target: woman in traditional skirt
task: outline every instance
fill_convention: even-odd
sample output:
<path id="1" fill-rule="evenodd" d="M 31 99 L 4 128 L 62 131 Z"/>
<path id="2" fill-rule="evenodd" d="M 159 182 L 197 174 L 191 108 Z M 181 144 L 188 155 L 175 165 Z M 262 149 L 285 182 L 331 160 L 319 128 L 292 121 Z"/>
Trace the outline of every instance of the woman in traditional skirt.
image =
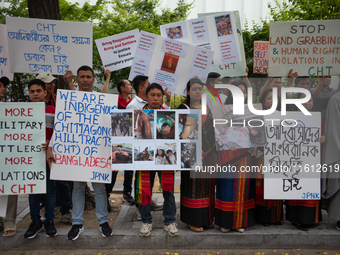
<path id="1" fill-rule="evenodd" d="M 227 178 L 216 179 L 216 190 L 215 213 L 215 224 L 221 227 L 222 232 L 227 232 L 231 230 L 235 230 L 242 233 L 248 227 L 255 225 L 255 179 L 250 177 L 249 173 L 239 171 L 242 166 L 249 166 L 251 162 L 251 155 L 248 149 L 237 149 L 233 146 L 230 150 L 222 150 L 218 151 L 218 165 L 228 167 L 230 170 L 225 177 Z M 245 83 L 241 81 L 234 81 L 232 84 L 242 90 L 246 102 L 247 94 L 247 87 Z M 232 104 L 233 102 L 231 91 L 227 99 L 227 104 Z"/>
<path id="2" fill-rule="evenodd" d="M 181 171 L 181 200 L 180 213 L 181 221 L 187 224 L 190 229 L 196 232 L 202 232 L 206 228 L 213 228 L 214 207 L 215 193 L 215 182 L 213 178 L 202 178 L 202 174 L 191 171 Z M 202 115 L 202 134 L 203 166 L 211 166 L 215 165 L 215 156 L 216 149 L 212 115 L 209 109 L 207 111 L 207 115 Z M 203 84 L 199 79 L 193 78 L 187 84 L 187 98 L 177 109 L 201 109 L 201 99 L 203 92 Z M 181 134 L 181 139 L 189 139 L 192 128 L 189 127 L 193 124 L 188 118 L 184 125 L 183 131 Z"/>

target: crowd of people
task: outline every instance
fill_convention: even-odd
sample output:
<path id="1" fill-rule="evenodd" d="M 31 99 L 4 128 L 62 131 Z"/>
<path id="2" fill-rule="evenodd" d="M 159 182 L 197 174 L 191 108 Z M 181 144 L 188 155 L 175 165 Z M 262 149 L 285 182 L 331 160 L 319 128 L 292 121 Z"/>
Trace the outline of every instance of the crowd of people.
<path id="1" fill-rule="evenodd" d="M 185 170 L 181 172 L 180 199 L 180 218 L 193 232 L 201 232 L 219 226 L 222 232 L 236 231 L 242 232 L 257 223 L 267 226 L 271 224 L 280 225 L 284 217 L 300 230 L 306 231 L 322 220 L 321 207 L 327 208 L 329 218 L 338 222 L 336 226 L 340 231 L 340 179 L 327 173 L 322 174 L 322 200 L 264 200 L 263 175 L 252 178 L 245 173 L 240 176 L 230 176 L 226 178 L 206 178 L 198 172 Z M 68 240 L 76 240 L 84 230 L 85 182 L 74 181 L 72 196 L 67 182 L 50 180 L 49 176 L 51 163 L 54 159 L 51 139 L 54 125 L 46 125 L 46 142 L 41 146 L 46 152 L 46 194 L 29 194 L 30 213 L 32 221 L 24 235 L 25 239 L 31 239 L 44 229 L 49 238 L 58 234 L 54 224 L 54 214 L 57 193 L 61 208 L 61 222 L 72 223 L 72 227 L 67 236 Z M 139 231 L 140 236 L 150 236 L 153 228 L 151 210 L 163 210 L 164 222 L 164 230 L 171 236 L 179 235 L 176 222 L 176 206 L 174 192 L 174 170 L 152 171 L 135 171 L 134 198 L 132 194 L 133 171 L 124 171 L 124 184 L 123 197 L 126 202 L 137 207 L 137 218 L 142 220 L 142 225 Z M 311 77 L 300 77 L 292 69 L 288 75 L 288 79 L 284 87 L 294 86 L 310 90 L 313 98 L 302 105 L 308 110 L 321 112 L 322 122 L 320 143 L 324 143 L 321 162 L 330 166 L 340 163 L 340 130 L 339 126 L 340 114 L 340 84 L 337 90 L 330 88 L 331 76 L 317 77 L 317 86 L 311 89 Z M 206 115 L 202 115 L 202 159 L 203 166 L 225 165 L 234 166 L 239 170 L 242 166 L 263 165 L 263 153 L 250 152 L 245 146 L 235 147 L 218 150 L 216 148 L 239 142 L 234 136 L 224 132 L 215 136 L 211 107 L 214 101 L 208 99 Z M 170 109 L 171 92 L 156 83 L 150 84 L 147 76 L 137 75 L 132 82 L 136 93 L 135 99 L 131 99 L 132 87 L 129 81 L 125 79 L 120 80 L 117 85 L 119 93 L 118 102 L 118 109 L 152 110 Z M 176 109 L 202 109 L 202 99 L 203 89 L 214 90 L 216 84 L 230 84 L 240 88 L 247 103 L 247 88 L 252 86 L 247 77 L 239 79 L 228 77 L 221 78 L 219 73 L 210 72 L 205 82 L 195 77 L 189 80 L 186 86 L 187 97 Z M 29 98 L 31 102 L 46 102 L 46 114 L 55 114 L 56 98 L 54 91 L 56 78 L 50 74 L 42 73 L 28 83 Z M 108 222 L 108 213 L 111 209 L 108 198 L 116 181 L 117 171 L 113 171 L 111 184 L 92 183 L 96 202 L 96 213 L 102 236 L 107 237 L 114 234 Z M 280 77 L 271 77 L 260 91 L 260 99 L 263 109 L 270 109 L 274 107 L 277 111 L 281 111 L 281 97 L 273 98 L 273 88 L 281 89 L 282 81 Z M 82 66 L 77 71 L 76 79 L 79 91 L 93 93 L 94 73 L 90 66 Z M 15 226 L 17 195 L 9 195 L 6 217 L 4 223 L 4 236 L 14 235 L 16 231 Z M 158 148 L 154 151 L 156 163 L 169 165 L 176 164 L 175 152 L 170 148 Z M 161 206 L 152 200 L 152 190 L 157 173 L 163 192 L 164 202 Z M 223 104 L 233 104 L 233 95 L 229 89 L 216 89 Z M 251 136 L 256 136 L 262 131 L 249 128 L 237 130 L 237 134 L 246 134 L 248 140 L 242 142 L 249 145 Z M 5 97 L 6 86 L 11 82 L 3 76 L 0 80 L 0 101 Z M 193 160 L 189 150 L 185 150 L 185 155 L 181 155 L 183 164 L 191 165 Z M 68 71 L 64 76 L 71 90 L 75 90 L 72 72 Z M 110 71 L 104 69 L 106 80 L 102 92 L 107 94 L 110 77 Z M 159 131 L 166 135 L 171 132 L 171 126 L 163 125 Z M 146 147 L 140 158 L 146 161 L 151 155 Z M 116 122 L 121 133 L 125 133 L 125 124 L 121 121 Z M 191 132 L 182 131 L 180 139 L 190 139 Z M 41 207 L 45 207 L 45 221 L 41 220 L 40 211 Z M 306 94 L 300 93 L 291 97 L 304 98 Z M 115 146 L 115 153 L 122 153 L 122 149 Z M 188 119 L 188 126 L 196 123 Z M 289 110 L 298 111 L 293 105 Z M 254 150 L 264 150 L 259 147 Z M 283 212 L 285 203 L 285 215 Z"/>

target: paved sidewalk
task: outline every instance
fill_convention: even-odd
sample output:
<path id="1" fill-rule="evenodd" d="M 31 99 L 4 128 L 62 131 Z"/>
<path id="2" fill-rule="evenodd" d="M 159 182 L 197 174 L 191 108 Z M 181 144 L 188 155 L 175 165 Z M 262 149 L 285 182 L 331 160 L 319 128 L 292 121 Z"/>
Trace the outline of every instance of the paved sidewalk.
<path id="1" fill-rule="evenodd" d="M 272 225 L 268 227 L 257 225 L 248 229 L 243 233 L 232 231 L 228 233 L 222 233 L 218 227 L 200 233 L 196 233 L 187 228 L 185 224 L 180 221 L 179 208 L 179 193 L 175 193 L 177 209 L 176 222 L 180 232 L 180 235 L 176 237 L 170 237 L 163 229 L 163 220 L 162 211 L 152 211 L 154 229 L 149 237 L 139 237 L 139 229 L 142 223 L 136 217 L 136 207 L 124 203 L 120 212 L 113 226 L 114 228 L 113 237 L 103 238 L 98 229 L 86 229 L 76 241 L 70 241 L 66 239 L 68 230 L 58 229 L 58 236 L 51 238 L 46 238 L 44 234 L 40 233 L 37 237 L 31 240 L 27 240 L 23 238 L 24 230 L 18 230 L 16 236 L 5 238 L 0 235 L 0 250 L 19 249 L 37 249 L 63 249 L 67 250 L 82 249 L 173 249 L 248 249 L 254 248 L 271 249 L 334 249 L 332 250 L 340 249 L 340 232 L 336 228 L 336 222 L 328 219 L 327 214 L 323 210 L 323 221 L 315 227 L 306 232 L 297 229 L 289 222 L 283 221 L 281 226 Z M 158 202 L 163 202 L 163 198 L 161 193 L 154 193 L 152 198 Z M 122 181 L 118 180 L 115 189 L 118 192 L 122 190 Z M 176 173 L 176 178 L 175 185 L 179 186 L 179 173 Z M 21 198 L 20 203 L 24 204 Z M 118 176 L 122 176 L 121 172 Z"/>

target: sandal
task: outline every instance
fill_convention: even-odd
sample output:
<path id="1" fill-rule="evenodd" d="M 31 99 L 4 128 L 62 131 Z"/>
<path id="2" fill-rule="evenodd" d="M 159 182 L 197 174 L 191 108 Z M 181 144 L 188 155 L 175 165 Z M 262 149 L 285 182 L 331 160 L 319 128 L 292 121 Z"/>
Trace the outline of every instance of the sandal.
<path id="1" fill-rule="evenodd" d="M 187 224 L 187 227 L 191 229 L 192 231 L 197 232 L 203 232 L 204 230 L 202 227 L 196 226 L 191 225 Z"/>
<path id="2" fill-rule="evenodd" d="M 14 225 L 7 225 L 6 227 L 5 225 L 3 236 L 6 237 L 12 236 L 16 234 L 16 226 Z"/>

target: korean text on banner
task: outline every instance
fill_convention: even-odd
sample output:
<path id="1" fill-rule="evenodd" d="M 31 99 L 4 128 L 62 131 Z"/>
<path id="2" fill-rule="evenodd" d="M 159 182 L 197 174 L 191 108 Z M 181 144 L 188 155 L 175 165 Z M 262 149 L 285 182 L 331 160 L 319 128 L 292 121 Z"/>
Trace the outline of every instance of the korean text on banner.
<path id="1" fill-rule="evenodd" d="M 139 30 L 135 29 L 130 31 L 107 37 L 99 39 L 95 41 L 104 67 L 109 70 L 112 71 L 118 70 L 132 65 L 132 63 L 135 53 L 139 36 Z"/>
<path id="2" fill-rule="evenodd" d="M 45 153 L 41 148 L 41 144 L 46 142 L 45 131 L 45 107 L 44 103 L 31 103 L 0 103 L 0 151 L 1 149 L 0 163 L 1 167 L 0 172 L 0 195 L 24 194 L 41 193 L 45 193 L 46 189 L 46 160 Z"/>
<path id="3" fill-rule="evenodd" d="M 264 164 L 263 168 L 264 176 L 264 199 L 294 199 L 298 200 L 307 199 L 320 199 L 320 172 L 321 167 L 320 162 L 321 113 L 314 111 L 312 116 L 306 116 L 302 113 L 298 112 L 290 112 L 288 116 L 282 116 L 278 111 L 273 114 L 265 117 L 266 128 L 267 144 L 264 149 Z"/>
<path id="4" fill-rule="evenodd" d="M 75 74 L 81 62 L 84 65 L 92 66 L 92 49 L 93 45 L 92 36 L 92 23 L 62 21 L 41 19 L 10 17 L 6 16 L 7 32 L 7 37 L 9 48 L 10 67 L 11 72 L 28 73 L 33 73 L 46 72 L 58 75 L 63 75 L 66 71 L 70 70 Z"/>
<path id="5" fill-rule="evenodd" d="M 0 77 L 5 76 L 11 80 L 13 80 L 13 73 L 10 72 L 9 54 L 8 51 L 7 32 L 6 25 L 0 24 Z"/>
<path id="6" fill-rule="evenodd" d="M 286 76 L 291 68 L 301 76 L 319 76 L 340 75 L 340 28 L 339 24 L 340 20 L 314 20 L 312 21 L 273 22 L 270 23 L 269 66 L 269 76 Z"/>
<path id="7" fill-rule="evenodd" d="M 57 90 L 57 101 L 55 118 L 54 133 L 52 139 L 53 143 L 52 147 L 56 163 L 52 164 L 51 179 L 62 180 L 109 183 L 111 182 L 111 172 L 109 164 L 110 151 L 111 143 L 110 144 L 111 133 L 110 114 L 112 110 L 117 109 L 117 95 L 88 92 L 73 91 L 65 90 Z"/>

